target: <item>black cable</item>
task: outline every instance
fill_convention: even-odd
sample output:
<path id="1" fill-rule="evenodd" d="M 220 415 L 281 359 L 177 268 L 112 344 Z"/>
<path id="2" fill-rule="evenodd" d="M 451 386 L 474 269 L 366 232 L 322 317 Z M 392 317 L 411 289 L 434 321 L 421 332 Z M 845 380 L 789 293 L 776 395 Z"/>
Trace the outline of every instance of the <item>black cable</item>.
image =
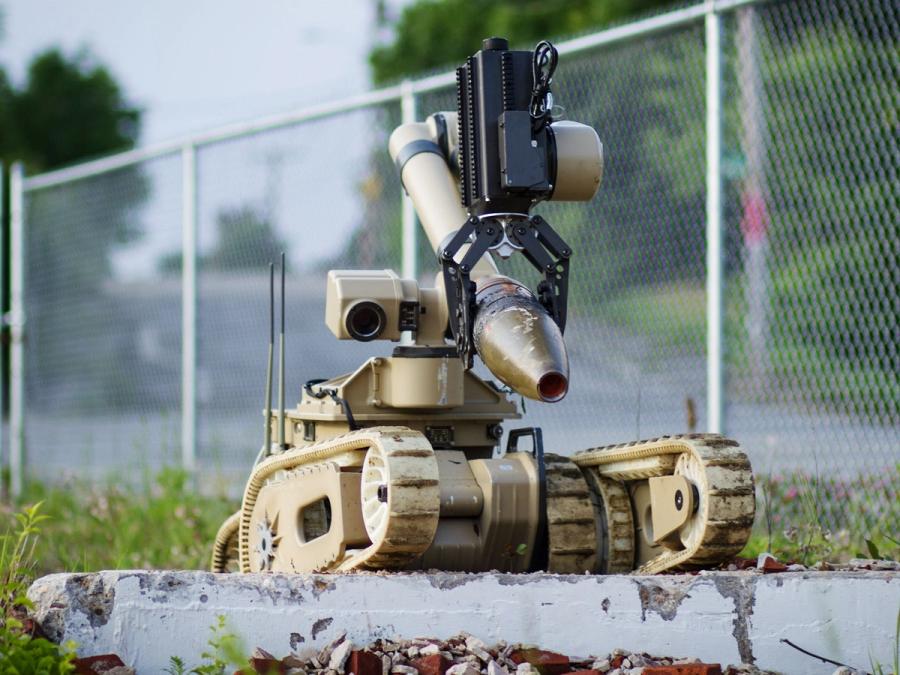
<path id="1" fill-rule="evenodd" d="M 533 55 L 533 86 L 530 112 L 533 119 L 541 121 L 541 126 L 549 121 L 551 109 L 547 99 L 550 92 L 550 86 L 558 61 L 558 51 L 549 41 L 543 40 L 535 48 Z"/>
<path id="2" fill-rule="evenodd" d="M 332 388 L 320 387 L 315 390 L 312 388 L 328 380 L 325 379 L 313 379 L 306 382 L 303 387 L 305 392 L 309 395 L 317 399 L 322 399 L 328 396 L 336 403 L 340 405 L 347 419 L 350 430 L 356 430 L 360 428 L 353 415 L 349 402 L 345 399 L 337 394 L 337 388 Z"/>

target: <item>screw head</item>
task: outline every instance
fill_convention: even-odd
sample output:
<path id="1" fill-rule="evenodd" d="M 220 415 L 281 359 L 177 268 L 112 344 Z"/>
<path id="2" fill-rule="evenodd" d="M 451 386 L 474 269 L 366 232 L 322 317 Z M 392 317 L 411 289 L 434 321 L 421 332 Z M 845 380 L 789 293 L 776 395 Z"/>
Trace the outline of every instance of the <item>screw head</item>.
<path id="1" fill-rule="evenodd" d="M 676 510 L 680 511 L 683 507 L 684 503 L 684 498 L 681 490 L 676 490 L 675 495 L 675 504 Z"/>

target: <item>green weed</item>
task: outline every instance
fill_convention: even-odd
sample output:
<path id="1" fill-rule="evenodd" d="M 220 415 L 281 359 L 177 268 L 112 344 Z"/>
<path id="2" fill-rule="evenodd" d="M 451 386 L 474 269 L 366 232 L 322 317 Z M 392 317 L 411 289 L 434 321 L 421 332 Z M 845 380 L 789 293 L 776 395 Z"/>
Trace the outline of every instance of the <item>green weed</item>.
<path id="1" fill-rule="evenodd" d="M 176 656 L 170 657 L 170 664 L 165 672 L 169 675 L 221 675 L 230 671 L 230 667 L 236 667 L 241 674 L 254 672 L 249 666 L 249 661 L 240 639 L 233 633 L 228 630 L 225 615 L 219 615 L 217 625 L 212 627 L 212 635 L 208 642 L 208 650 L 202 653 L 203 663 L 188 670 L 183 660 Z"/>
<path id="2" fill-rule="evenodd" d="M 24 618 L 33 605 L 25 594 L 33 577 L 35 544 L 40 530 L 38 526 L 48 518 L 40 513 L 41 507 L 39 503 L 14 514 L 13 523 L 0 537 L 0 673 L 22 675 L 37 673 L 44 675 L 61 675 L 74 671 L 72 645 L 56 645 L 42 638 L 33 638 L 26 629 Z"/>
<path id="3" fill-rule="evenodd" d="M 896 528 L 900 520 L 900 505 L 891 497 L 900 481 L 900 466 L 876 475 L 861 476 L 851 479 L 798 472 L 788 474 L 758 475 L 756 480 L 760 496 L 757 527 L 742 555 L 753 557 L 764 551 L 769 551 L 781 559 L 809 564 L 824 560 L 841 563 L 853 557 L 900 560 L 900 545 Z"/>
<path id="4" fill-rule="evenodd" d="M 186 471 L 168 468 L 134 486 L 111 480 L 99 485 L 81 481 L 71 481 L 53 486 L 31 483 L 24 494 L 23 503 L 43 501 L 42 513 L 47 519 L 42 525 L 44 533 L 36 548 L 36 571 L 40 574 L 62 571 L 74 572 L 129 568 L 152 569 L 204 569 L 208 567 L 212 541 L 220 524 L 233 510 L 233 503 L 223 495 L 207 496 L 199 494 L 193 487 Z"/>
<path id="5" fill-rule="evenodd" d="M 872 669 L 874 675 L 896 675 L 900 674 L 900 609 L 898 609 L 895 631 L 894 647 L 892 659 L 893 665 L 892 671 L 886 671 L 882 665 L 870 656 L 870 661 Z"/>

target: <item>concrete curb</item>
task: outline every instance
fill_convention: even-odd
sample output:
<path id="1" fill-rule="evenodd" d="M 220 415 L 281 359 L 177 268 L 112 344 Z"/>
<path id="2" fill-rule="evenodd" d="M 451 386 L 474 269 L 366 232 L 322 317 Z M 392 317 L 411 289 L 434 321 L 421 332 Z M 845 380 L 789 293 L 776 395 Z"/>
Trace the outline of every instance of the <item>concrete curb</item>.
<path id="1" fill-rule="evenodd" d="M 465 630 L 490 644 L 500 640 L 528 643 L 577 657 L 605 653 L 615 648 L 729 664 L 752 661 L 759 667 L 793 674 L 830 673 L 834 670 L 780 642 L 784 637 L 804 648 L 859 668 L 869 668 L 870 657 L 889 665 L 900 599 L 900 572 L 803 572 L 766 575 L 744 572 L 721 572 L 676 576 L 588 576 L 433 573 L 318 575 L 215 575 L 203 572 L 108 571 L 90 574 L 55 574 L 37 580 L 28 592 L 44 630 L 55 640 L 75 640 L 82 656 L 114 652 L 142 673 L 162 672 L 173 654 L 191 665 L 197 663 L 219 615 L 226 615 L 229 629 L 238 634 L 250 650 L 257 645 L 278 656 L 307 647 L 321 647 L 343 631 L 357 646 L 379 638 L 448 637 Z"/>

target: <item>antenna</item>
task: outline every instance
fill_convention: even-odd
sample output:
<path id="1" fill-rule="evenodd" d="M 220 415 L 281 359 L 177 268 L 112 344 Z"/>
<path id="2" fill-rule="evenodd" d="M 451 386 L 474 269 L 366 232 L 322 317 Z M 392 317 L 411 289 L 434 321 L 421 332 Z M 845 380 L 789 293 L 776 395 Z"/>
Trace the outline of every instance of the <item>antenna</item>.
<path id="1" fill-rule="evenodd" d="M 268 354 L 266 378 L 265 407 L 264 450 L 263 456 L 268 456 L 271 451 L 272 430 L 271 425 L 271 411 L 274 341 L 274 263 L 269 263 L 269 324 L 270 330 L 269 335 Z"/>
<path id="2" fill-rule="evenodd" d="M 278 430 L 278 441 L 279 453 L 285 449 L 285 418 L 284 414 L 285 402 L 285 284 L 285 253 L 281 252 L 281 295 L 280 300 L 281 304 L 280 321 L 281 319 L 280 332 L 279 351 L 278 416 L 279 425 Z"/>

